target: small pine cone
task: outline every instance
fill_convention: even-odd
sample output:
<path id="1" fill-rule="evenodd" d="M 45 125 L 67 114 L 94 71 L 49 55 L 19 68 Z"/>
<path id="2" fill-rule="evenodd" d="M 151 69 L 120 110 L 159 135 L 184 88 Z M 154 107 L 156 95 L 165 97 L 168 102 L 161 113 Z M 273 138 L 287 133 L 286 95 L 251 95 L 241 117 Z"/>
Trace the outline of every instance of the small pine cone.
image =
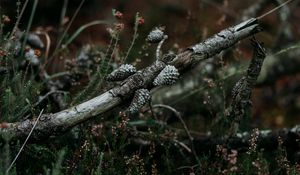
<path id="1" fill-rule="evenodd" d="M 161 41 L 164 37 L 164 33 L 161 29 L 157 28 L 156 28 L 152 30 L 147 37 L 147 41 L 151 43 L 157 43 Z"/>
<path id="2" fill-rule="evenodd" d="M 167 65 L 159 74 L 155 79 L 153 83 L 155 86 L 164 85 L 171 85 L 175 83 L 177 81 L 179 74 L 178 69 L 171 65 Z"/>
<path id="3" fill-rule="evenodd" d="M 134 95 L 133 99 L 130 105 L 127 110 L 130 114 L 133 114 L 138 112 L 146 103 L 150 101 L 151 98 L 149 90 L 145 89 L 140 89 L 136 91 Z"/>
<path id="4" fill-rule="evenodd" d="M 125 65 L 121 65 L 120 67 L 109 74 L 107 75 L 106 80 L 111 81 L 120 81 L 125 79 L 131 75 L 133 75 L 137 71 L 135 67 L 133 65 L 129 64 L 123 64 Z"/>

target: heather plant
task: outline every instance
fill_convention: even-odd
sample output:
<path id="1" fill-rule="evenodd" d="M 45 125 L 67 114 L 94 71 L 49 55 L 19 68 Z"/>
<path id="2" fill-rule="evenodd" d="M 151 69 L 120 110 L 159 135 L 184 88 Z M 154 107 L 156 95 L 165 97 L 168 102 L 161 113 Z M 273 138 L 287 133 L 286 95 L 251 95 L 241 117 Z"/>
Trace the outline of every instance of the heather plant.
<path id="1" fill-rule="evenodd" d="M 254 112 L 257 87 L 272 82 L 267 77 L 275 78 L 292 74 L 286 67 L 277 68 L 288 63 L 275 57 L 286 55 L 297 64 L 293 56 L 298 50 L 299 43 L 273 51 L 266 49 L 259 36 L 255 36 L 264 26 L 259 24 L 272 12 L 279 11 L 281 21 L 289 12 L 283 11 L 291 0 L 285 2 L 277 1 L 275 9 L 258 16 L 272 1 L 260 0 L 245 10 L 243 15 L 244 19 L 232 27 L 227 27 L 211 37 L 203 36 L 208 39 L 188 47 L 170 46 L 168 42 L 176 36 L 168 35 L 172 27 L 156 25 L 144 30 L 147 20 L 140 12 L 130 17 L 131 26 L 126 23 L 127 14 L 115 9 L 107 20 L 96 19 L 90 22 L 85 22 L 72 33 L 70 29 L 84 5 L 85 0 L 80 1 L 69 21 L 65 23 L 69 0 L 64 0 L 57 31 L 57 38 L 53 39 L 50 34 L 54 29 L 44 28 L 32 29 L 40 0 L 16 2 L 16 19 L 12 19 L 0 10 L 0 174 L 150 174 L 299 174 L 299 126 L 277 131 L 259 129 L 252 123 Z M 99 25 L 105 28 L 108 41 L 104 46 L 92 43 L 81 45 L 74 51 L 73 44 L 84 31 Z M 251 60 L 245 61 L 237 45 L 243 38 L 248 45 Z M 24 29 L 21 25 L 25 9 L 30 9 L 29 17 Z M 122 41 L 128 30 L 132 31 L 128 41 Z M 287 30 L 282 30 L 279 36 L 287 37 Z M 226 20 L 226 14 L 218 21 L 219 25 Z M 228 1 L 224 1 L 223 7 L 228 8 Z M 151 55 L 151 59 L 146 61 L 142 59 Z M 294 91 L 298 87 L 295 83 Z"/>

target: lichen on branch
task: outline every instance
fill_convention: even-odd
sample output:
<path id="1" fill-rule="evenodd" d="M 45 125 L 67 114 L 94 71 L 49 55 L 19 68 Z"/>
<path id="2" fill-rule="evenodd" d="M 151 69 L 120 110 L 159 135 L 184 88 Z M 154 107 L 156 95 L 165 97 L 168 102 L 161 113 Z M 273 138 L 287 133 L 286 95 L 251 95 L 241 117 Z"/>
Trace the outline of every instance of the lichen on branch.
<path id="1" fill-rule="evenodd" d="M 32 140 L 38 140 L 62 133 L 83 122 L 93 117 L 97 116 L 115 108 L 121 104 L 127 101 L 128 98 L 132 98 L 136 90 L 144 88 L 150 90 L 154 87 L 153 81 L 164 68 L 168 65 L 174 66 L 179 72 L 181 74 L 189 70 L 188 68 L 198 63 L 202 60 L 211 57 L 232 46 L 239 41 L 260 31 L 257 20 L 253 18 L 235 26 L 228 28 L 200 43 L 188 48 L 174 57 L 164 56 L 157 60 L 149 66 L 135 73 L 124 80 L 121 84 L 106 92 L 94 98 L 75 106 L 53 114 L 45 114 L 40 117 L 45 121 L 39 121 L 36 126 L 31 137 Z M 11 139 L 25 139 L 32 127 L 35 119 L 5 124 L 6 127 L 0 127 L 0 139 L 9 133 Z"/>

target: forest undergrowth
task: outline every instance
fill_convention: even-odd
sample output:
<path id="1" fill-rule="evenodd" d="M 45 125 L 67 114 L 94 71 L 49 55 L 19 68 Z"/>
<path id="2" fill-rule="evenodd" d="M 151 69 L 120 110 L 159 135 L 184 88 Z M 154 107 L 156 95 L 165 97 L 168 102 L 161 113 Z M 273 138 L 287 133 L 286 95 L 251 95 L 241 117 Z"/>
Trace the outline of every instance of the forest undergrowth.
<path id="1" fill-rule="evenodd" d="M 234 25 L 243 24 L 229 29 L 224 25 L 224 33 L 208 36 L 203 32 L 201 37 L 196 38 L 192 46 L 185 48 L 169 42 L 168 32 L 172 30 L 172 26 L 163 26 L 158 23 L 149 30 L 144 29 L 148 19 L 139 12 L 130 17 L 129 26 L 121 11 L 113 9 L 109 19 L 86 21 L 73 32 L 69 31 L 86 0 L 81 0 L 70 19 L 65 17 L 69 1 L 63 0 L 60 20 L 57 28 L 33 27 L 39 0 L 16 1 L 15 17 L 6 15 L 5 5 L 0 7 L 0 174 L 145 174 L 296 174 L 300 174 L 300 149 L 299 144 L 300 132 L 296 117 L 299 110 L 299 42 L 297 38 L 300 31 L 294 31 L 300 25 L 289 19 L 299 7 L 299 1 L 293 1 L 275 12 L 277 21 L 272 24 L 273 28 L 277 27 L 277 40 L 271 45 L 262 43 L 270 29 L 268 20 L 255 18 L 271 7 L 279 6 L 283 1 L 259 0 L 244 10 L 240 18 L 235 21 Z M 109 39 L 105 45 L 91 43 L 76 46 L 76 39 L 85 31 L 98 25 L 103 26 Z M 91 112 L 86 112 L 79 106 L 96 98 L 107 97 L 115 104 L 104 109 L 95 107 Z M 282 123 L 282 116 L 296 116 L 283 128 L 275 127 L 263 123 Z M 78 112 L 63 122 L 63 117 L 51 123 L 52 119 L 59 115 L 61 111 L 68 113 Z M 25 9 L 30 9 L 29 17 L 25 28 L 18 28 L 22 21 Z M 247 37 L 238 33 L 251 25 L 255 25 Z M 212 36 L 213 39 L 199 44 L 199 38 L 203 40 Z M 269 119 L 263 117 L 275 112 L 275 118 Z M 122 41 L 123 35 L 130 35 L 131 40 Z M 129 90 L 123 92 L 121 88 L 127 85 Z M 227 45 L 222 39 L 235 42 Z M 225 15 L 220 18 L 219 23 L 227 19 Z M 224 1 L 222 8 L 226 6 L 231 1 Z M 241 22 L 253 19 L 246 25 Z M 54 38 L 51 33 L 57 34 Z M 276 106 L 271 108 L 268 104 Z M 261 115 L 259 119 L 254 116 Z"/>

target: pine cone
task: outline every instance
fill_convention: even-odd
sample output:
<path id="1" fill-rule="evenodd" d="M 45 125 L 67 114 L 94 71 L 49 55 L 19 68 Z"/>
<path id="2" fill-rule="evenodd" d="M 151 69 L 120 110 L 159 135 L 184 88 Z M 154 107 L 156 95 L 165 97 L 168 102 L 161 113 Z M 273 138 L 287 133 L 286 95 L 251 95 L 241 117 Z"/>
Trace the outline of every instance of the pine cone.
<path id="1" fill-rule="evenodd" d="M 146 103 L 150 101 L 151 98 L 149 90 L 145 89 L 140 89 L 136 91 L 134 95 L 133 99 L 127 111 L 132 114 L 137 113 Z"/>
<path id="2" fill-rule="evenodd" d="M 164 33 L 161 29 L 157 28 L 156 28 L 152 30 L 147 37 L 147 41 L 151 43 L 157 43 L 161 41 L 164 37 Z"/>
<path id="3" fill-rule="evenodd" d="M 159 74 L 155 79 L 153 83 L 155 86 L 164 85 L 171 85 L 175 83 L 177 81 L 179 74 L 178 70 L 173 66 L 169 65 L 167 65 Z"/>
<path id="4" fill-rule="evenodd" d="M 121 65 L 119 68 L 115 70 L 111 73 L 107 75 L 106 80 L 111 81 L 120 81 L 125 79 L 131 75 L 133 75 L 137 71 L 135 67 L 133 65 L 129 64 L 123 64 L 125 65 Z"/>

